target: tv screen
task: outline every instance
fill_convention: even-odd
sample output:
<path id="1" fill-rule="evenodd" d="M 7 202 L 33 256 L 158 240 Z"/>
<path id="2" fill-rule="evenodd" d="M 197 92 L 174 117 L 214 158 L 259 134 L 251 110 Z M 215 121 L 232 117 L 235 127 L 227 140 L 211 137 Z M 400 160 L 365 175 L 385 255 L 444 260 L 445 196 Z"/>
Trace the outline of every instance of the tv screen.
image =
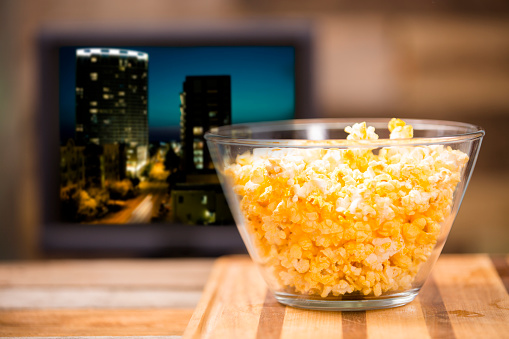
<path id="1" fill-rule="evenodd" d="M 311 38 L 308 26 L 277 24 L 237 24 L 230 27 L 182 28 L 135 31 L 127 29 L 107 32 L 60 29 L 44 30 L 39 39 L 41 80 L 40 111 L 40 137 L 41 193 L 43 222 L 42 243 L 45 250 L 123 250 L 129 253 L 171 253 L 173 248 L 186 249 L 195 254 L 239 252 L 243 247 L 218 179 L 204 139 L 205 132 L 222 125 L 313 117 L 310 46 Z"/>
<path id="2" fill-rule="evenodd" d="M 295 115 L 295 48 L 287 46 L 131 47 L 86 47 L 66 46 L 59 49 L 59 91 L 61 220 L 68 222 L 111 224 L 161 222 L 196 224 L 232 224 L 233 220 L 220 187 L 203 137 L 206 130 L 226 124 L 293 119 Z"/>

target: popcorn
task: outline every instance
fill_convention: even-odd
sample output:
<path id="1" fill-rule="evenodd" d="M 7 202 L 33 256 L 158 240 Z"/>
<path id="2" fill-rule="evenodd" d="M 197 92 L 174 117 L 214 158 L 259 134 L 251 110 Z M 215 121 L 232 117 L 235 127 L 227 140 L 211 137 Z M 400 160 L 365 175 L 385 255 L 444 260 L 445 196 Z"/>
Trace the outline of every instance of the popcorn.
<path id="1" fill-rule="evenodd" d="M 413 136 L 413 130 L 412 126 L 406 124 L 403 120 L 394 118 L 389 122 L 388 128 L 391 133 L 390 135 L 390 139 L 397 139 L 412 138 Z"/>
<path id="2" fill-rule="evenodd" d="M 355 293 L 378 296 L 386 292 L 408 289 L 422 265 L 430 256 L 441 230 L 441 224 L 450 212 L 454 192 L 468 158 L 466 154 L 441 145 L 407 147 L 393 146 L 380 149 L 377 154 L 370 149 L 255 149 L 252 154 L 246 153 L 238 156 L 235 163 L 227 166 L 224 173 L 233 181 L 234 191 L 239 195 L 241 211 L 259 257 L 280 286 L 280 290 L 324 297 Z M 378 140 L 374 128 L 361 123 L 345 128 L 349 140 Z M 389 124 L 390 139 L 413 138 L 413 128 L 400 119 L 392 119 Z"/>

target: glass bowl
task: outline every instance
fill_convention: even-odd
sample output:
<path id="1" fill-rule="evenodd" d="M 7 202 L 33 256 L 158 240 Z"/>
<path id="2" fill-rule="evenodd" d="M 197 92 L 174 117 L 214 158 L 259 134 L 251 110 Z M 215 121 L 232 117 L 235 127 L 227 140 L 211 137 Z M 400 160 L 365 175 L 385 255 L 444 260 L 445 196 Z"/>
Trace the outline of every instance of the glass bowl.
<path id="1" fill-rule="evenodd" d="M 465 123 L 430 120 L 406 120 L 407 125 L 413 126 L 413 138 L 408 138 L 408 128 L 399 123 L 390 140 L 389 119 L 315 119 L 223 126 L 207 133 L 205 138 L 237 226 L 252 259 L 256 263 L 275 298 L 282 304 L 302 308 L 321 310 L 363 310 L 395 307 L 409 303 L 416 297 L 440 254 L 459 208 L 474 167 L 484 133 L 482 128 Z"/>

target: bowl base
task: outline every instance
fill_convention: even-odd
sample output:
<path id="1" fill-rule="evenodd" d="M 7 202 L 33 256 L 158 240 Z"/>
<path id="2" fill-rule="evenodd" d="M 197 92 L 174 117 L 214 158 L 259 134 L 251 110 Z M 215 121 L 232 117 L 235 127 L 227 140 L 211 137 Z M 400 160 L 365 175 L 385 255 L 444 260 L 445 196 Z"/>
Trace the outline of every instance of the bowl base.
<path id="1" fill-rule="evenodd" d="M 397 293 L 391 295 L 378 298 L 375 298 L 339 300 L 329 299 L 312 299 L 301 296 L 285 293 L 278 292 L 274 293 L 276 300 L 282 304 L 293 307 L 305 309 L 327 311 L 359 311 L 381 309 L 397 307 L 405 305 L 414 300 L 418 293 L 418 290 L 413 290 Z"/>

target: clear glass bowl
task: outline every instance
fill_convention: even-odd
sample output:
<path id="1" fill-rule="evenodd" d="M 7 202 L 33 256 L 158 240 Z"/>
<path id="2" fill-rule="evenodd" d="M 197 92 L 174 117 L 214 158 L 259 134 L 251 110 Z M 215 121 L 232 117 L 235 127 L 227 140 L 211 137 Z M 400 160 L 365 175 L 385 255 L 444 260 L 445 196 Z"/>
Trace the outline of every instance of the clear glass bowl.
<path id="1" fill-rule="evenodd" d="M 324 119 L 320 120 L 299 120 L 226 126 L 207 133 L 205 137 L 238 228 L 253 261 L 257 264 L 276 299 L 285 305 L 316 310 L 363 310 L 395 307 L 409 303 L 415 298 L 440 254 L 459 208 L 474 167 L 484 133 L 482 128 L 464 123 L 428 120 L 405 120 L 413 129 L 413 139 L 389 139 L 388 119 Z M 346 140 L 345 127 L 364 121 L 376 129 L 379 140 Z"/>

